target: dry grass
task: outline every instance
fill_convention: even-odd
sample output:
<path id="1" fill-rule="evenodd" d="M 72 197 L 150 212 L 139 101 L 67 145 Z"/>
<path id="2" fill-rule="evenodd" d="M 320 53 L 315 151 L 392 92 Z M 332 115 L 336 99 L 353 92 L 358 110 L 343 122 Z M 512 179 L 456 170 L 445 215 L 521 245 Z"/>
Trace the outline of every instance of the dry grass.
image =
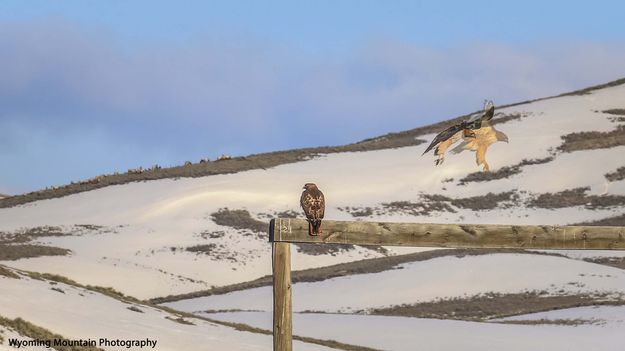
<path id="1" fill-rule="evenodd" d="M 499 206 L 511 206 L 510 202 L 519 199 L 515 191 L 495 194 L 491 193 L 480 196 L 461 198 L 451 198 L 443 195 L 433 194 L 422 194 L 419 202 L 407 201 L 395 201 L 387 203 L 383 203 L 378 207 L 347 207 L 339 208 L 339 210 L 350 213 L 353 216 L 357 217 L 365 215 L 370 216 L 374 215 L 378 216 L 394 214 L 400 214 L 414 216 L 427 216 L 435 212 L 446 212 L 455 213 L 457 208 L 468 209 L 476 211 L 493 209 Z"/>
<path id="2" fill-rule="evenodd" d="M 166 316 L 165 318 L 174 322 L 185 325 L 195 325 L 194 323 L 184 319 L 185 318 L 180 317 L 174 318 L 175 317 Z"/>
<path id="3" fill-rule="evenodd" d="M 345 212 L 349 213 L 353 217 L 365 217 L 372 216 L 374 213 L 374 209 L 370 207 L 352 207 L 346 206 L 348 207 L 339 207 L 338 209 Z"/>
<path id="4" fill-rule="evenodd" d="M 24 258 L 29 258 L 45 256 L 62 256 L 71 253 L 71 251 L 67 249 L 55 247 L 29 244 L 11 244 L 13 245 L 0 244 L 0 261 L 9 261 L 18 260 Z"/>
<path id="5" fill-rule="evenodd" d="M 495 323 L 502 324 L 529 325 L 553 325 L 574 326 L 594 324 L 600 324 L 602 321 L 595 319 L 537 319 L 535 320 L 514 320 L 498 321 Z"/>
<path id="6" fill-rule="evenodd" d="M 213 243 L 209 244 L 205 244 L 197 245 L 185 248 L 185 250 L 190 252 L 201 253 L 209 255 L 212 253 L 214 253 L 217 248 L 217 245 Z"/>
<path id="7" fill-rule="evenodd" d="M 19 334 L 26 337 L 37 340 L 52 340 L 59 339 L 68 340 L 68 339 L 47 329 L 35 325 L 20 318 L 12 319 L 0 316 L 0 325 L 13 329 Z M 54 349 L 58 351 L 103 351 L 103 349 L 95 347 L 67 346 L 55 346 Z"/>
<path id="8" fill-rule="evenodd" d="M 365 313 L 377 315 L 412 317 L 423 318 L 448 319 L 475 321 L 485 321 L 491 319 L 568 308 L 598 305 L 625 305 L 625 298 L 611 298 L 604 294 L 591 295 L 587 294 L 557 295 L 549 295 L 543 291 L 533 291 L 514 294 L 489 293 L 468 297 L 445 299 L 440 299 L 436 301 L 413 304 L 407 304 L 369 310 Z"/>
<path id="9" fill-rule="evenodd" d="M 621 125 L 609 132 L 599 132 L 595 131 L 587 132 L 581 132 L 573 133 L 562 136 L 563 144 L 558 147 L 558 150 L 565 152 L 571 152 L 583 150 L 588 150 L 610 148 L 625 145 L 625 126 Z"/>
<path id="10" fill-rule="evenodd" d="M 116 299 L 128 303 L 137 303 L 141 302 L 141 301 L 131 296 L 127 296 L 111 287 L 105 287 L 89 285 L 83 285 L 69 278 L 60 275 L 48 273 L 28 272 L 28 276 L 33 279 L 44 280 L 61 283 L 72 286 L 92 291 L 97 292 L 102 294 Z"/>
<path id="11" fill-rule="evenodd" d="M 583 206 L 588 209 L 594 209 L 625 205 L 625 196 L 619 195 L 604 195 L 600 196 L 596 195 L 588 195 L 585 193 L 591 189 L 588 187 L 565 190 L 557 193 L 549 193 L 541 194 L 537 197 L 529 202 L 528 206 L 531 207 L 552 209 L 577 206 Z"/>
<path id="12" fill-rule="evenodd" d="M 32 241 L 40 238 L 70 236 L 79 236 L 88 233 L 108 233 L 115 232 L 115 228 L 109 228 L 101 226 L 88 224 L 77 224 L 68 228 L 64 228 L 56 226 L 41 226 L 19 229 L 12 232 L 0 232 L 0 244 L 19 243 L 23 243 Z"/>
<path id="13" fill-rule="evenodd" d="M 402 201 L 395 201 L 388 203 L 382 203 L 382 210 L 375 210 L 376 214 L 380 215 L 388 213 L 399 213 L 416 216 L 426 216 L 434 212 L 456 212 L 450 205 L 449 203 L 452 199 L 438 195 L 423 195 L 421 199 L 425 200 L 420 202 Z"/>
<path id="14" fill-rule="evenodd" d="M 237 252 L 231 250 L 222 244 L 208 243 L 210 244 L 201 244 L 188 247 L 185 248 L 185 251 L 191 252 L 200 255 L 204 255 L 208 256 L 212 260 L 219 261 L 223 261 L 227 260 L 233 262 L 239 262 L 239 259 L 237 259 Z M 171 247 L 172 251 L 176 249 L 175 247 Z M 192 281 L 194 281 L 190 279 L 186 278 Z"/>
<path id="15" fill-rule="evenodd" d="M 618 108 L 614 109 L 610 109 L 602 111 L 604 113 L 621 116 L 625 116 L 625 109 L 623 108 Z"/>
<path id="16" fill-rule="evenodd" d="M 136 306 L 130 306 L 126 308 L 128 309 L 128 310 L 139 313 L 145 313 L 145 312 Z"/>
<path id="17" fill-rule="evenodd" d="M 38 238 L 47 237 L 51 237 L 72 235 L 71 233 L 67 233 L 62 230 L 62 228 L 54 226 L 38 226 L 40 227 L 26 228 L 20 229 L 13 232 L 0 232 L 0 244 L 20 243 L 24 243 L 29 242 Z"/>
<path id="18" fill-rule="evenodd" d="M 596 90 L 612 87 L 621 85 L 625 84 L 625 78 L 621 78 L 621 79 L 616 80 L 603 84 L 590 87 L 563 94 L 557 96 L 567 96 L 586 95 L 591 93 Z"/>
<path id="19" fill-rule="evenodd" d="M 585 258 L 584 261 L 599 264 L 605 265 L 617 268 L 624 269 L 625 269 L 625 257 L 595 257 L 593 258 Z"/>
<path id="20" fill-rule="evenodd" d="M 621 108 L 618 108 L 614 109 L 610 109 L 602 111 L 602 112 L 606 114 L 612 115 L 608 117 L 609 120 L 616 123 L 623 122 L 625 122 L 625 109 Z M 596 111 L 594 112 L 599 112 L 597 111 Z"/>
<path id="21" fill-rule="evenodd" d="M 268 234 L 269 223 L 252 218 L 251 214 L 247 210 L 237 209 L 232 210 L 227 208 L 223 208 L 211 214 L 212 220 L 219 225 L 231 227 L 238 230 L 248 230 L 256 234 L 262 238 L 266 238 Z"/>
<path id="22" fill-rule="evenodd" d="M 578 223 L 574 225 L 596 226 L 625 226 L 625 214 L 621 215 L 615 216 L 614 217 L 610 217 L 599 220 L 579 223 Z"/>
<path id="23" fill-rule="evenodd" d="M 522 167 L 529 165 L 542 164 L 553 161 L 554 157 L 549 157 L 541 159 L 532 159 L 528 160 L 526 159 L 522 160 L 519 164 L 508 166 L 503 167 L 496 171 L 492 172 L 477 172 L 471 173 L 459 180 L 459 185 L 464 185 L 470 182 L 479 182 L 495 180 L 500 179 L 506 179 L 513 175 L 518 174 L 522 172 Z"/>
<path id="24" fill-rule="evenodd" d="M 0 264 L 0 276 L 2 276 L 14 279 L 21 279 L 19 275 L 15 273 L 11 270 L 4 266 L 1 266 Z"/>
<path id="25" fill-rule="evenodd" d="M 309 255 L 317 256 L 322 255 L 328 255 L 335 256 L 342 253 L 352 250 L 356 248 L 354 245 L 348 244 L 326 245 L 322 245 L 302 243 L 295 244 L 297 252 L 303 253 Z"/>
<path id="26" fill-rule="evenodd" d="M 620 167 L 614 172 L 609 173 L 605 174 L 605 178 L 609 181 L 613 182 L 625 179 L 625 166 L 621 167 Z"/>
<path id="27" fill-rule="evenodd" d="M 511 191 L 510 192 L 498 193 L 499 194 L 489 193 L 482 196 L 478 196 L 465 198 L 453 199 L 450 204 L 460 208 L 470 209 L 475 211 L 478 210 L 488 210 L 496 208 L 500 203 L 504 202 L 513 201 L 515 198 L 515 192 Z"/>

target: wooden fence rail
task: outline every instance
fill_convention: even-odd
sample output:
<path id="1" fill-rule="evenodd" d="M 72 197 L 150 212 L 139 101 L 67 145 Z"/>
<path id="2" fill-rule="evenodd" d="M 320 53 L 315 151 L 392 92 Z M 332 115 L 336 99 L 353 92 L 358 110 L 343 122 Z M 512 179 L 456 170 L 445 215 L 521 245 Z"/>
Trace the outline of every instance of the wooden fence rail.
<path id="1" fill-rule="evenodd" d="M 340 244 L 458 248 L 481 248 L 552 249 L 581 250 L 591 249 L 606 250 L 625 250 L 625 227 L 591 226 L 510 225 L 469 224 L 380 223 L 374 222 L 323 220 L 323 233 L 318 236 L 310 236 L 308 232 L 308 221 L 301 219 L 277 218 L 270 221 L 269 240 L 273 246 L 273 254 L 274 338 L 274 351 L 292 351 L 292 316 L 290 250 L 290 243 Z"/>

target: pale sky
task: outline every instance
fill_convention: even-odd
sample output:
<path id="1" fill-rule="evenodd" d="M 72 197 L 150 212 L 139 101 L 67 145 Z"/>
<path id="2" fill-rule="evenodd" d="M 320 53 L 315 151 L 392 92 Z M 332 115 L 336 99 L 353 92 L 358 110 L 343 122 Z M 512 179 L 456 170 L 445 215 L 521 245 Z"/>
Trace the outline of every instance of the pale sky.
<path id="1" fill-rule="evenodd" d="M 493 99 L 496 105 L 556 94 L 625 77 L 625 4 L 619 1 L 518 1 L 218 1 L 173 1 L 3 0 L 0 4 L 0 191 L 13 194 L 155 163 L 167 166 L 225 154 L 239 155 L 299 147 L 343 144 L 394 131 L 405 130 L 480 109 L 484 99 Z"/>

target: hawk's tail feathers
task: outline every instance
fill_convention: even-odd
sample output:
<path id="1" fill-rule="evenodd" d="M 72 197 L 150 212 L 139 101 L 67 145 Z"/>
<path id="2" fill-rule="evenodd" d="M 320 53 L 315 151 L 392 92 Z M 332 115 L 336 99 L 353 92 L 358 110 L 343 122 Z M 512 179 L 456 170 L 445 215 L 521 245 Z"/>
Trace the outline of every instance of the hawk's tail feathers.
<path id="1" fill-rule="evenodd" d="M 312 227 L 311 235 L 317 235 L 320 233 L 321 225 L 321 220 L 319 219 L 315 220 L 313 220 L 310 222 Z"/>

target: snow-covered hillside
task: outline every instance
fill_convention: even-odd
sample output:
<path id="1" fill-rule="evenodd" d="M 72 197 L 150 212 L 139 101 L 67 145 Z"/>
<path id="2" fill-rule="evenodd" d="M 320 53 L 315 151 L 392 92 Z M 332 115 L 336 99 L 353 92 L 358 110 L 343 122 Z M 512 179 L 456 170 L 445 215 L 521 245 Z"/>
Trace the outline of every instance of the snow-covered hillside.
<path id="1" fill-rule="evenodd" d="M 624 165 L 625 146 L 556 154 L 552 161 L 522 167 L 522 171 L 507 178 L 459 185 L 459 179 L 478 170 L 472 153 L 450 154 L 442 166 L 434 167 L 432 155 L 420 156 L 426 146 L 418 146 L 367 152 L 322 155 L 312 160 L 279 166 L 275 168 L 199 178 L 170 179 L 114 186 L 56 199 L 42 201 L 0 210 L 0 230 L 6 232 L 41 226 L 96 225 L 111 229 L 105 232 L 37 239 L 49 245 L 70 249 L 70 256 L 44 257 L 10 262 L 16 267 L 62 274 L 85 283 L 116 287 L 122 291 L 143 298 L 185 292 L 252 279 L 269 273 L 268 255 L 269 249 L 264 237 L 257 235 L 242 236 L 240 230 L 215 224 L 210 216 L 221 208 L 246 209 L 255 217 L 290 210 L 299 212 L 298 203 L 301 186 L 308 181 L 315 181 L 326 194 L 328 206 L 326 217 L 334 219 L 352 219 L 345 207 L 378 208 L 384 203 L 399 201 L 422 202 L 421 194 L 440 194 L 453 199 L 512 192 L 522 200 L 532 195 L 588 187 L 587 195 L 625 195 L 625 180 L 609 181 L 603 176 Z M 607 132 L 624 123 L 612 120 L 609 114 L 598 112 L 625 106 L 625 86 L 621 85 L 578 96 L 565 96 L 511 107 L 496 111 L 508 115 L 518 114 L 524 116 L 496 126 L 509 136 L 510 143 L 497 143 L 488 150 L 487 158 L 493 171 L 528 160 L 547 158 L 562 142 L 561 135 L 585 131 Z M 493 209 L 476 211 L 470 208 L 453 208 L 453 212 L 435 210 L 416 214 L 391 208 L 367 219 L 394 221 L 567 224 L 604 218 L 622 213 L 623 205 L 599 207 L 589 211 L 583 205 L 551 209 L 525 206 L 517 201 L 504 201 Z M 294 260 L 295 269 L 305 268 L 381 255 L 371 250 L 358 249 L 334 256 L 314 256 L 297 254 Z M 218 258 L 186 251 L 187 246 L 215 243 Z M 424 135 L 429 141 L 434 135 Z"/>
<path id="2" fill-rule="evenodd" d="M 611 307 L 592 312 L 593 317 L 606 315 L 607 319 L 617 313 L 619 319 L 601 324 L 561 326 L 563 325 L 526 325 L 489 323 L 465 321 L 376 316 L 320 314 L 295 314 L 293 318 L 294 332 L 313 337 L 321 336 L 356 345 L 366 345 L 373 348 L 383 350 L 413 351 L 417 348 L 428 350 L 507 350 L 516 351 L 539 350 L 561 351 L 582 350 L 600 350 L 613 351 L 622 350 L 622 331 L 625 326 L 623 322 L 623 307 Z M 253 326 L 266 327 L 271 326 L 271 314 L 266 312 L 213 313 L 211 316 L 230 321 L 245 321 Z M 574 311 L 566 316 L 579 316 Z"/>
<path id="3" fill-rule="evenodd" d="M 111 340 L 149 340 L 157 342 L 155 350 L 266 350 L 271 348 L 272 342 L 271 336 L 255 333 L 238 331 L 233 328 L 198 319 L 184 318 L 150 306 L 125 302 L 84 288 L 44 279 L 34 279 L 20 271 L 12 271 L 20 278 L 11 278 L 0 275 L 0 316 L 8 319 L 21 318 L 35 325 L 44 326 L 67 340 L 82 339 L 98 340 L 104 338 Z M 16 331 L 0 325 L 3 330 L 4 342 L 0 344 L 0 350 L 15 350 L 8 345 L 9 339 L 16 336 Z M 329 350 L 327 348 L 305 343 L 296 342 L 295 348 L 307 350 Z M 120 350 L 119 346 L 99 345 L 106 350 Z"/>
<path id="4" fill-rule="evenodd" d="M 625 177 L 619 176 L 625 164 L 625 143 L 621 142 L 625 117 L 609 112 L 625 108 L 625 84 L 581 94 L 564 96 L 496 109 L 496 128 L 508 135 L 509 143 L 495 143 L 487 152 L 492 179 L 484 179 L 471 152 L 448 155 L 444 164 L 437 167 L 431 154 L 421 156 L 427 144 L 392 149 L 319 155 L 311 159 L 270 168 L 196 178 L 165 179 L 111 186 L 64 197 L 0 209 L 0 245 L 31 245 L 22 258 L 3 256 L 2 264 L 24 270 L 60 274 L 86 285 L 108 286 L 141 299 L 185 293 L 253 280 L 271 273 L 270 248 L 263 227 L 271 216 L 300 213 L 299 198 L 303 183 L 315 181 L 327 196 L 327 219 L 450 223 L 571 224 L 621 216 L 625 211 Z M 529 290 L 580 293 L 625 293 L 623 270 L 560 257 L 503 254 L 464 258 L 445 257 L 407 265 L 375 275 L 362 275 L 294 285 L 295 310 L 321 310 L 328 312 L 363 309 L 492 292 L 511 293 Z M 297 270 L 416 251 L 420 249 L 346 247 L 328 252 L 312 252 L 301 246 L 293 251 L 293 268 Z M 214 309 L 268 310 L 269 288 L 257 289 L 170 304 L 175 307 L 191 311 Z M 56 325 L 44 315 L 72 307 L 60 304 L 54 312 L 12 303 L 23 293 L 50 295 L 45 283 L 24 279 L 3 287 L 1 314 L 28 317 L 45 326 Z M 593 132 L 580 138 L 606 139 L 608 144 L 561 147 L 565 141 L 578 140 L 581 132 Z M 500 328 L 512 328 L 521 335 L 526 325 L 485 325 L 485 333 Z M 371 281 L 384 281 L 383 289 L 361 292 L 362 286 Z M 58 332 L 81 333 L 81 329 L 60 325 Z M 55 298 L 74 299 L 67 294 L 53 292 Z M 438 322 L 425 322 L 428 328 L 439 328 Z M 435 134 L 418 136 L 429 141 Z"/>

